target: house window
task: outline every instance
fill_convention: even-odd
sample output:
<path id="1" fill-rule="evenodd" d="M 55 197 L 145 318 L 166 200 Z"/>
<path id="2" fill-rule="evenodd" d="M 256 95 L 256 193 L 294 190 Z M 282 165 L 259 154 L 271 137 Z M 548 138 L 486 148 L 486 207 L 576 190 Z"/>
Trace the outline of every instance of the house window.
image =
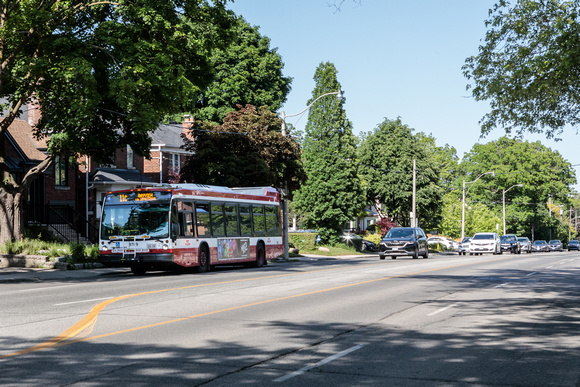
<path id="1" fill-rule="evenodd" d="M 127 145 L 127 168 L 134 168 L 134 153 L 130 145 Z"/>
<path id="2" fill-rule="evenodd" d="M 169 156 L 169 172 L 175 174 L 179 174 L 180 168 L 180 155 L 175 153 L 171 153 Z"/>
<path id="3" fill-rule="evenodd" d="M 59 156 L 55 157 L 55 186 L 59 187 L 63 187 L 68 186 L 68 163 L 66 159 Z"/>

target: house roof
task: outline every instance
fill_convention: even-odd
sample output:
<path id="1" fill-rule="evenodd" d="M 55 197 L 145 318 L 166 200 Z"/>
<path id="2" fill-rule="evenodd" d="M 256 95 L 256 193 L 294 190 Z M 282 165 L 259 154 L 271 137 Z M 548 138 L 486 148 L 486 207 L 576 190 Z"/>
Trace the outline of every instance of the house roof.
<path id="1" fill-rule="evenodd" d="M 33 133 L 33 128 L 29 125 L 27 121 L 19 119 L 15 119 L 8 129 L 7 134 L 9 138 L 14 141 L 14 143 L 20 152 L 25 161 L 41 161 L 46 158 L 47 142 L 46 138 L 41 140 L 36 139 Z"/>
<path id="2" fill-rule="evenodd" d="M 118 184 L 135 185 L 139 184 L 148 186 L 156 183 L 138 170 L 134 169 L 101 168 L 97 168 L 95 171 L 91 180 L 91 184 Z"/>
<path id="3" fill-rule="evenodd" d="M 184 143 L 182 136 L 181 138 L 182 130 L 182 124 L 161 124 L 151 135 L 152 145 L 160 145 L 165 147 L 180 148 Z"/>

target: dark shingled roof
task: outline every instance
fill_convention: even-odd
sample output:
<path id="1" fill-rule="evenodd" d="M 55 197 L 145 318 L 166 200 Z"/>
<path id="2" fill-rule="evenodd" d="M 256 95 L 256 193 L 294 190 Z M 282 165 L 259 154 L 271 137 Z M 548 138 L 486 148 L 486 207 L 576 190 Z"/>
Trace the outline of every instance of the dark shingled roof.
<path id="1" fill-rule="evenodd" d="M 157 184 L 155 182 L 135 169 L 127 169 L 105 168 L 99 168 L 95 170 L 91 183 L 104 184 L 110 183 L 123 184 L 141 184 L 148 185 Z"/>

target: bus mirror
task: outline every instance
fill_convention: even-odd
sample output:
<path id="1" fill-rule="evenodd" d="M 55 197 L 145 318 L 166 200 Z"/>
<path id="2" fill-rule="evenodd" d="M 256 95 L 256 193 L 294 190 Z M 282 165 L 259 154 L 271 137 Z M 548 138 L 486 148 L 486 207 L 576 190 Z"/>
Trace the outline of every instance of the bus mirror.
<path id="1" fill-rule="evenodd" d="M 172 227 L 171 238 L 174 242 L 176 240 L 179 234 L 179 225 L 176 223 L 172 223 Z"/>

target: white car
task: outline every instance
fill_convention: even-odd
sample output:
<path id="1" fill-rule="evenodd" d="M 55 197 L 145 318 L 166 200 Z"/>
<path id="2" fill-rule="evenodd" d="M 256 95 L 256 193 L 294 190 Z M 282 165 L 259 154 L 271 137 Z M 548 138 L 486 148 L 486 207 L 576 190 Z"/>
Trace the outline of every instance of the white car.
<path id="1" fill-rule="evenodd" d="M 428 244 L 435 244 L 439 243 L 444 246 L 445 250 L 454 250 L 454 246 L 453 243 L 454 242 L 449 239 L 444 237 L 435 236 L 427 239 Z"/>
<path id="2" fill-rule="evenodd" d="M 470 243 L 469 248 L 469 254 L 474 255 L 486 253 L 498 254 L 502 254 L 501 247 L 500 239 L 497 233 L 493 232 L 484 232 L 480 233 L 476 233 L 473 237 Z"/>

